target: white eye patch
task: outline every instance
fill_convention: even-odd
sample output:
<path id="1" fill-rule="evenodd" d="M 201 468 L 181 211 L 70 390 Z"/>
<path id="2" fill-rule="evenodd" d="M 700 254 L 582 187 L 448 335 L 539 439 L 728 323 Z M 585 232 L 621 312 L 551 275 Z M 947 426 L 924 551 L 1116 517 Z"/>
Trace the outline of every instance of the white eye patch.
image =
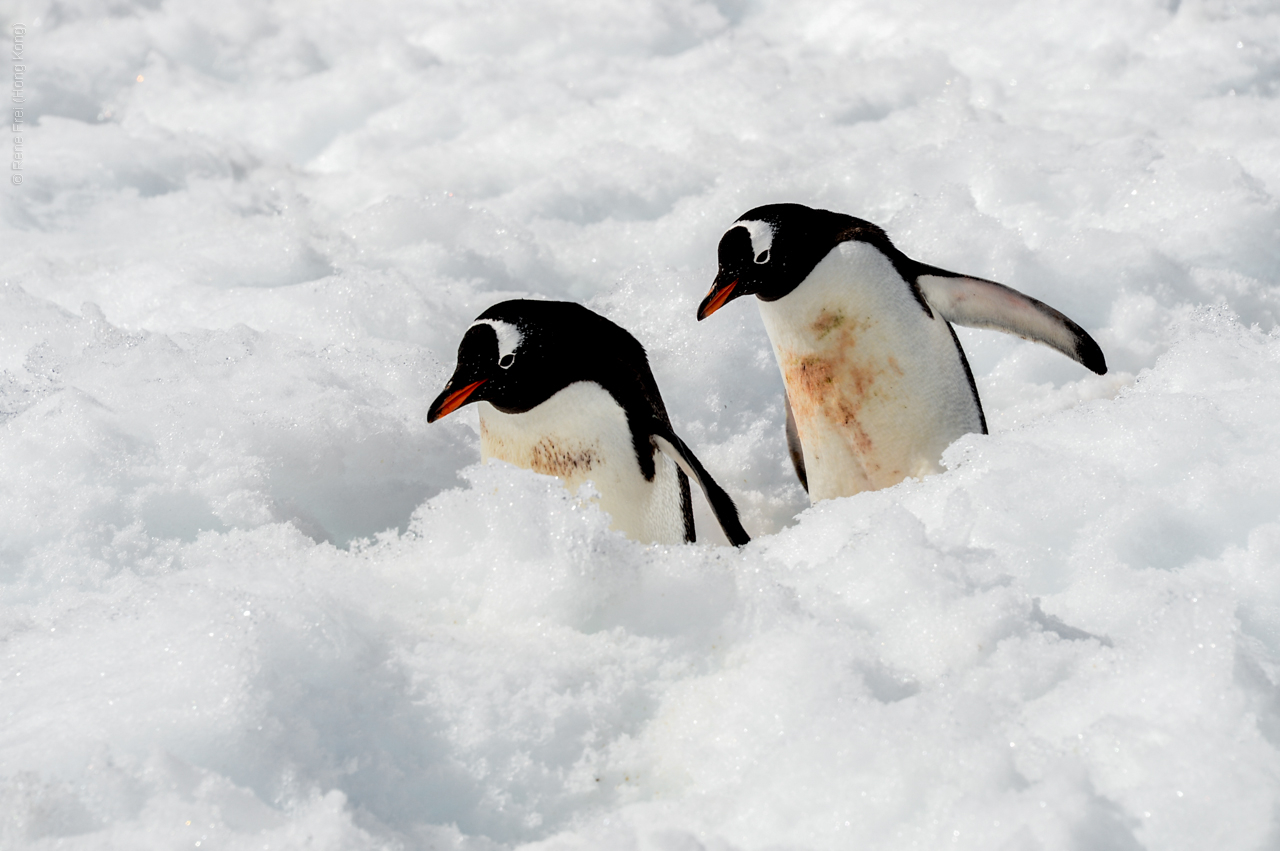
<path id="1" fill-rule="evenodd" d="M 481 319 L 473 323 L 471 327 L 475 327 L 479 325 L 487 325 L 493 328 L 497 337 L 499 364 L 505 368 L 509 368 L 514 361 L 515 353 L 523 339 L 523 335 L 516 325 L 501 320 Z"/>
<path id="2" fill-rule="evenodd" d="M 746 220 L 737 222 L 734 226 L 744 228 L 748 233 L 751 239 L 753 257 L 756 263 L 761 264 L 768 262 L 771 247 L 774 235 L 774 226 L 768 222 L 757 220 Z"/>

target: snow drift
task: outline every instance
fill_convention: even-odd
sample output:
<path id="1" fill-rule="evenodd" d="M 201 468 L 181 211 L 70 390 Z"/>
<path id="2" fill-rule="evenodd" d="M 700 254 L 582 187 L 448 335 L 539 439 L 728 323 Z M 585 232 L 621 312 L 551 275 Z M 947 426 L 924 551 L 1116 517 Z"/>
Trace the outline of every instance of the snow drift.
<path id="1" fill-rule="evenodd" d="M 31 1 L 0 11 L 6 30 L 26 24 L 25 180 L 0 196 L 0 845 L 17 848 L 928 849 L 1268 849 L 1280 842 L 1280 302 L 1280 14 L 1269 4 L 1207 2 L 1031 3 L 611 2 L 152 3 Z M 785 455 L 780 379 L 757 315 L 746 302 L 699 326 L 693 310 L 713 278 L 718 235 L 743 210 L 791 200 L 870 218 L 919 260 L 1006 283 L 1062 309 L 1100 341 L 1113 372 L 1098 378 L 1051 351 L 998 333 L 962 331 L 993 432 L 954 443 L 941 475 L 809 508 Z M 646 344 L 676 429 L 738 502 L 754 543 L 734 552 L 700 508 L 698 545 L 644 548 L 608 530 L 608 519 L 551 480 L 479 460 L 472 412 L 427 426 L 426 406 L 445 382 L 462 329 L 493 301 L 525 295 L 584 300 Z"/>

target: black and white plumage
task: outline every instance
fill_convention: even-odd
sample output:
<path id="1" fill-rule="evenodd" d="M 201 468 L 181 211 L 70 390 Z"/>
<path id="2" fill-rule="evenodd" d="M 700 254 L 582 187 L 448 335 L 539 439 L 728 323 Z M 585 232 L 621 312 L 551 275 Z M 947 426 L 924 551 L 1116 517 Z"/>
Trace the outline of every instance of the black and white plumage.
<path id="1" fill-rule="evenodd" d="M 985 419 L 969 365 L 950 323 L 1004 331 L 1051 346 L 1099 375 L 1107 372 L 1103 352 L 1090 336 L 1061 312 L 1002 284 L 957 274 L 912 260 L 895 247 L 881 228 L 858 218 L 795 204 L 758 206 L 740 217 L 720 239 L 718 275 L 696 314 L 700 321 L 736 297 L 755 295 L 788 392 L 787 433 L 794 465 L 813 502 L 893 485 L 907 477 L 939 472 L 942 451 L 961 434 L 986 431 Z"/>
<path id="2" fill-rule="evenodd" d="M 467 329 L 459 346 L 457 369 L 427 414 L 430 423 L 471 402 L 479 402 L 482 460 L 495 458 L 545 474 L 559 476 L 571 489 L 590 479 L 599 492 L 601 507 L 612 517 L 614 528 L 643 543 L 676 543 L 696 540 L 688 477 L 696 479 L 729 541 L 739 547 L 749 541 L 732 501 L 673 430 L 642 345 L 623 328 L 580 305 L 566 302 L 511 300 L 490 307 Z"/>

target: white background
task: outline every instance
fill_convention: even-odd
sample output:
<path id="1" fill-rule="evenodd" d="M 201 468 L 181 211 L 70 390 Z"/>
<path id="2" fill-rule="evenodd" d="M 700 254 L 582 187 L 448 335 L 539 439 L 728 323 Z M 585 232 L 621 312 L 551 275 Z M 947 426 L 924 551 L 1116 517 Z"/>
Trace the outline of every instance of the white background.
<path id="1" fill-rule="evenodd" d="M 1122 0 L 1060 2 L 524 0 L 346 2 L 7 2 L 0 7 L 7 52 L 14 22 L 28 25 L 23 185 L 0 184 L 0 848 L 811 849 L 1260 849 L 1280 846 L 1280 346 L 1280 8 L 1273 2 Z M 1068 313 L 1102 344 L 1112 371 L 1099 378 L 1051 350 L 992 332 L 962 332 L 993 432 L 954 444 L 945 474 L 809 509 L 785 456 L 778 371 L 750 299 L 695 323 L 723 229 L 751 206 L 795 200 L 874 220 L 913 258 L 1012 285 Z M 626 326 L 646 345 L 677 430 L 739 502 L 753 545 L 726 549 L 699 500 L 699 545 L 646 548 L 623 539 L 554 481 L 505 467 L 479 468 L 474 407 L 427 426 L 425 410 L 448 376 L 461 330 L 491 302 L 520 295 L 580 300 Z"/>

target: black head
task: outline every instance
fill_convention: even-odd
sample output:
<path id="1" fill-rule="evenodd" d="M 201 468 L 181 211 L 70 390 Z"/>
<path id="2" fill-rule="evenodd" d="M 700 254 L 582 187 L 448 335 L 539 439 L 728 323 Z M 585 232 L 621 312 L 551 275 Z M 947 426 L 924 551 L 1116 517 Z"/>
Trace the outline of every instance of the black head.
<path id="1" fill-rule="evenodd" d="M 719 244 L 719 271 L 711 289 L 699 306 L 697 319 L 704 319 L 728 302 L 745 295 L 754 295 L 765 301 L 774 301 L 792 292 L 836 244 L 849 239 L 860 239 L 892 251 L 888 238 L 879 227 L 848 215 L 810 208 L 797 204 L 774 204 L 755 208 L 742 215 L 723 235 Z"/>
<path id="2" fill-rule="evenodd" d="M 596 381 L 624 405 L 659 412 L 664 421 L 666 416 L 642 346 L 632 335 L 607 319 L 576 303 L 511 299 L 488 308 L 466 331 L 459 346 L 456 371 L 427 412 L 430 423 L 471 402 L 486 401 L 505 413 L 524 413 L 540 404 L 565 387 L 579 381 Z"/>

